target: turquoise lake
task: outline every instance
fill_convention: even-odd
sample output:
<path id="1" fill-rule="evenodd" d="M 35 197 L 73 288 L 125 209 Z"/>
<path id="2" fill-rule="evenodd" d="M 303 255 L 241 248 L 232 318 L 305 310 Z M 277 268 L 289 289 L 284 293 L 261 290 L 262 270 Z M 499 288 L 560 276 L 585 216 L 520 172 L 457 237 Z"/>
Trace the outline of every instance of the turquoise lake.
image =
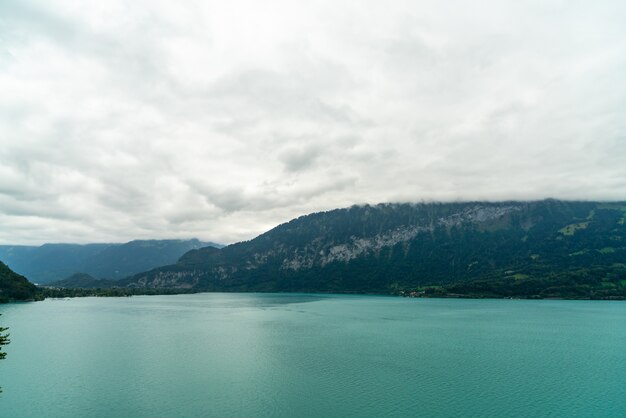
<path id="1" fill-rule="evenodd" d="M 626 302 L 603 301 L 408 299 L 392 297 L 294 294 L 208 294 L 119 298 L 82 298 L 0 306 L 0 325 L 10 327 L 11 344 L 5 347 L 8 357 L 0 362 L 0 417 L 237 417 L 426 416 L 469 417 L 626 417 Z"/>

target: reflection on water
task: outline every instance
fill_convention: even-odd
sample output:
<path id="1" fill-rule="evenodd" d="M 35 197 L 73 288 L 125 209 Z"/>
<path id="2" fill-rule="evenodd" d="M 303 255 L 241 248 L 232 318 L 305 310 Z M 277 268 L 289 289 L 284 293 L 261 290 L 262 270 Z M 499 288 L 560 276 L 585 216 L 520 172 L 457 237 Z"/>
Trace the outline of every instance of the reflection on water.
<path id="1" fill-rule="evenodd" d="M 1 416 L 14 417 L 49 416 L 165 416 L 541 416 L 619 416 L 626 408 L 626 388 L 622 383 L 626 368 L 626 305 L 622 302 L 401 299 L 388 297 L 293 294 L 209 293 L 205 294 L 122 298 L 85 298 L 0 306 L 2 325 L 11 327 L 12 342 L 7 359 L 0 362 Z"/>

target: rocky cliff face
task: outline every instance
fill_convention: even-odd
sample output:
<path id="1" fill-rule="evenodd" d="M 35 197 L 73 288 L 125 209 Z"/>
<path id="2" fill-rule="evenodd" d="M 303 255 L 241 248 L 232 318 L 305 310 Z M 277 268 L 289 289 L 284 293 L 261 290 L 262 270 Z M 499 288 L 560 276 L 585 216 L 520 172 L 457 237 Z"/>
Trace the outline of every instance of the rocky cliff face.
<path id="1" fill-rule="evenodd" d="M 177 264 L 139 274 L 125 280 L 124 285 L 142 287 L 181 287 L 211 290 L 384 291 L 390 287 L 419 285 L 429 283 L 452 283 L 482 278 L 499 277 L 512 271 L 525 276 L 543 274 L 551 269 L 569 268 L 591 262 L 608 263 L 626 261 L 626 231 L 623 220 L 626 205 L 547 200 L 536 202 L 393 204 L 358 206 L 303 216 L 275 228 L 250 241 L 236 244 L 221 249 L 209 248 L 190 251 L 181 258 Z"/>
<path id="2" fill-rule="evenodd" d="M 399 244 L 407 243 L 417 238 L 419 234 L 432 233 L 438 228 L 450 228 L 473 223 L 477 224 L 497 220 L 512 212 L 522 210 L 522 205 L 488 206 L 478 204 L 461 209 L 457 212 L 447 216 L 440 217 L 433 222 L 425 225 L 403 225 L 387 231 L 368 237 L 351 236 L 344 242 L 330 246 L 326 245 L 319 239 L 304 247 L 300 255 L 297 251 L 292 255 L 288 254 L 283 260 L 281 268 L 295 270 L 311 268 L 317 264 L 323 266 L 335 262 L 348 262 L 359 257 L 379 252 L 385 248 L 393 247 Z"/>

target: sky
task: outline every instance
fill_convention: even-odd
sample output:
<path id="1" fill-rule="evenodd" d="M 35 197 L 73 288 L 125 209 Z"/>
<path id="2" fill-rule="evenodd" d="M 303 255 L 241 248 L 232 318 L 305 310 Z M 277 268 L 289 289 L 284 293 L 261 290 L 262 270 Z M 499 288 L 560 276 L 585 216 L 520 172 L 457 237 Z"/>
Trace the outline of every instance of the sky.
<path id="1" fill-rule="evenodd" d="M 0 244 L 41 244 L 47 242 L 125 242 L 133 239 L 198 238 L 226 244 L 251 238 L 283 222 L 308 213 L 365 203 L 529 199 L 626 200 L 626 3 L 622 1 L 504 1 L 393 1 L 240 1 L 0 0 Z"/>

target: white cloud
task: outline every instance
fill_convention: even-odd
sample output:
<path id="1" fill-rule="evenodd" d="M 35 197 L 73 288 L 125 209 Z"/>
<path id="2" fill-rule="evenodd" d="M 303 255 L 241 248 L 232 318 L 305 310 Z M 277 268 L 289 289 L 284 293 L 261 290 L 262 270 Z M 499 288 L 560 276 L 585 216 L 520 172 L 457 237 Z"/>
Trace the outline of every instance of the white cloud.
<path id="1" fill-rule="evenodd" d="M 135 238 L 196 237 L 226 243 L 249 238 L 281 222 L 305 213 L 366 202 L 431 200 L 557 198 L 584 199 L 626 199 L 626 78 L 626 7 L 622 1 L 574 2 L 552 1 L 393 1 L 305 2 L 279 1 L 87 2 L 19 0 L 0 3 L 0 243 L 124 241 Z"/>

